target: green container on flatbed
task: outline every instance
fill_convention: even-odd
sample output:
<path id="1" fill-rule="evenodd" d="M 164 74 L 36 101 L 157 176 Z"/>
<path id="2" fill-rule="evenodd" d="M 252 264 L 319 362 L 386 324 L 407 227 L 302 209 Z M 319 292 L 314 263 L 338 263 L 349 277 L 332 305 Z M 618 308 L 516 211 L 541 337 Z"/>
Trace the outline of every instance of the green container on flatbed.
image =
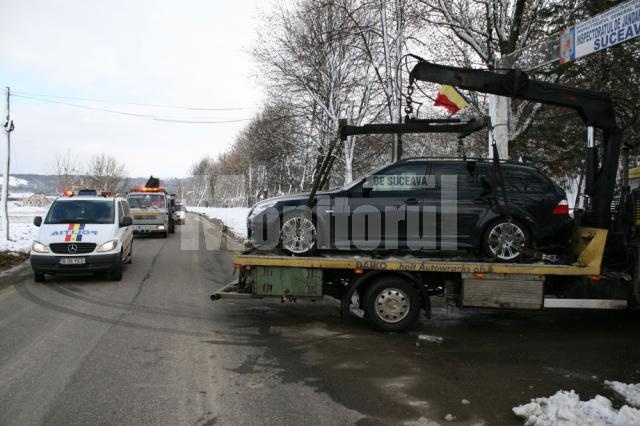
<path id="1" fill-rule="evenodd" d="M 317 298 L 322 296 L 322 288 L 323 282 L 321 269 L 312 268 L 256 266 L 252 269 L 253 281 L 253 293 L 255 296 L 274 297 L 308 297 Z"/>

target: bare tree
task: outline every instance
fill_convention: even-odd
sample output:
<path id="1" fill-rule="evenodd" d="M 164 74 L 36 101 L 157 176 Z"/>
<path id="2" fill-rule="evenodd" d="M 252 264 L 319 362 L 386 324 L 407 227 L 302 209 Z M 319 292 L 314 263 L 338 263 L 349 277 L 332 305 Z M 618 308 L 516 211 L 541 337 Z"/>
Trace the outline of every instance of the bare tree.
<path id="1" fill-rule="evenodd" d="M 61 193 L 67 190 L 72 190 L 79 181 L 79 176 L 81 172 L 80 166 L 76 158 L 72 156 L 71 150 L 67 150 L 65 153 L 56 153 L 54 161 L 50 169 L 50 173 L 56 177 L 56 192 Z"/>
<path id="2" fill-rule="evenodd" d="M 114 193 L 121 193 L 126 191 L 128 182 L 126 166 L 114 157 L 102 153 L 94 155 L 87 163 L 85 172 L 82 181 L 82 185 L 88 188 L 95 189 L 99 191 L 111 191 Z"/>

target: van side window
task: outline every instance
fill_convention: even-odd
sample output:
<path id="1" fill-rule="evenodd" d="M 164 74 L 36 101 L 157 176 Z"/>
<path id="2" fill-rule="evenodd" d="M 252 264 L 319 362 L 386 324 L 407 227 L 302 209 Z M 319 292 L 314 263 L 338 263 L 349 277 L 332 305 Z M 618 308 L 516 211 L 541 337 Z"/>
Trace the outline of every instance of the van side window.
<path id="1" fill-rule="evenodd" d="M 130 216 L 130 209 L 129 205 L 127 201 L 121 201 L 123 208 L 124 216 Z"/>
<path id="2" fill-rule="evenodd" d="M 122 219 L 125 215 L 123 205 L 124 204 L 120 201 L 118 201 L 118 208 L 119 216 L 119 220 L 123 220 Z"/>

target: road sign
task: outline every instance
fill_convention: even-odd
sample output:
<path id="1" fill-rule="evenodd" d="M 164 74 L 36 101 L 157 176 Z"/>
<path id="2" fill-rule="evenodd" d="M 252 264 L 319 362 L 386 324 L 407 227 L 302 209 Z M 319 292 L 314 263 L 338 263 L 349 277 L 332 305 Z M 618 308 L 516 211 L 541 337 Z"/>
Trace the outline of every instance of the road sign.
<path id="1" fill-rule="evenodd" d="M 560 62 L 565 63 L 618 44 L 634 38 L 640 36 L 640 0 L 630 0 L 614 7 L 585 21 L 579 23 L 562 31 L 560 35 Z"/>

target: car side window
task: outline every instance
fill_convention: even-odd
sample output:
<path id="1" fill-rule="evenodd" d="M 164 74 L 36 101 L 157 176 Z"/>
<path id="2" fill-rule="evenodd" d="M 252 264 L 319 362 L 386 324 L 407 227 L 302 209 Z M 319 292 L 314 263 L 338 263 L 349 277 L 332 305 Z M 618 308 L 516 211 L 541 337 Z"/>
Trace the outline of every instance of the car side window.
<path id="1" fill-rule="evenodd" d="M 467 167 L 467 163 L 434 163 L 431 168 L 430 174 L 434 176 L 436 185 L 437 188 L 441 188 L 441 180 L 442 176 L 456 176 L 457 182 L 457 191 L 469 191 L 478 192 L 483 190 L 480 181 L 477 167 Z"/>
<path id="2" fill-rule="evenodd" d="M 433 186 L 432 179 L 425 175 L 427 166 L 424 164 L 415 164 L 407 163 L 390 167 L 367 178 L 367 182 L 371 185 L 372 191 L 378 192 L 385 191 L 392 191 L 396 192 L 403 191 L 413 191 L 425 189 Z"/>

